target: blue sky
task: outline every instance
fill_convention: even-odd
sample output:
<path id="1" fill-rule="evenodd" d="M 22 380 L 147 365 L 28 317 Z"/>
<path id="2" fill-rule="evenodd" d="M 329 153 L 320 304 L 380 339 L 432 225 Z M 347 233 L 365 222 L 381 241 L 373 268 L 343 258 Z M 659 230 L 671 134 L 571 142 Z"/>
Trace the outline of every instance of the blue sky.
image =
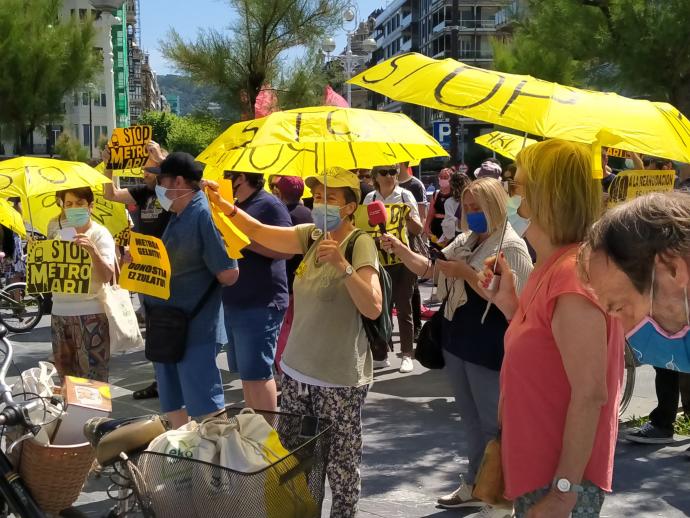
<path id="1" fill-rule="evenodd" d="M 194 39 L 201 28 L 215 28 L 221 30 L 229 26 L 232 22 L 232 13 L 225 0 L 196 0 L 190 1 L 172 0 L 141 0 L 141 27 L 142 47 L 150 53 L 150 61 L 153 69 L 159 74 L 175 73 L 174 68 L 164 59 L 159 50 L 159 43 L 165 36 L 172 26 L 188 41 Z M 387 0 L 357 0 L 361 20 L 377 8 L 386 6 Z M 345 33 L 334 34 L 340 50 L 345 44 Z"/>

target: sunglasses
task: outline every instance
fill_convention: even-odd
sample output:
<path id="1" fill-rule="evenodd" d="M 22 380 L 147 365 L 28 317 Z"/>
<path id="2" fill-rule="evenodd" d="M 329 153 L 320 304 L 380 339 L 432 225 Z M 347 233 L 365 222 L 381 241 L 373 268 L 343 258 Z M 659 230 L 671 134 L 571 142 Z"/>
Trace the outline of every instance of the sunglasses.
<path id="1" fill-rule="evenodd" d="M 394 176 L 398 174 L 398 170 L 396 169 L 382 169 L 384 170 L 379 170 L 374 173 L 378 176 Z"/>
<path id="2" fill-rule="evenodd" d="M 359 174 L 358 177 L 360 179 L 371 179 L 372 175 L 370 173 L 366 173 L 364 174 Z"/>

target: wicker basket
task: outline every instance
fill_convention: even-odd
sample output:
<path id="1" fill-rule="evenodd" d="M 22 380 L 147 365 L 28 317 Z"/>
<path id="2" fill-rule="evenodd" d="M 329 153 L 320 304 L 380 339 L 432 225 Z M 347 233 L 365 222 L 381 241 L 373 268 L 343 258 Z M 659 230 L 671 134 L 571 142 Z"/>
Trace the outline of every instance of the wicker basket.
<path id="1" fill-rule="evenodd" d="M 70 445 L 45 446 L 32 439 L 22 442 L 22 449 L 20 467 L 20 475 L 26 483 L 32 495 L 44 512 L 56 514 L 72 505 L 77 499 L 87 478 L 95 456 L 93 449 L 89 443 Z"/>

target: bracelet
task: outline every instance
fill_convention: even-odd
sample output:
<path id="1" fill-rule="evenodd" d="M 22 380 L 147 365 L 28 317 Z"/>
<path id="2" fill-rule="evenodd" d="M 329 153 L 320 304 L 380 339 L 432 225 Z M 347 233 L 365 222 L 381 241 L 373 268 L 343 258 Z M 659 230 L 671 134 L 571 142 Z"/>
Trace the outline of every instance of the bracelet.
<path id="1" fill-rule="evenodd" d="M 230 214 L 226 215 L 230 218 L 233 218 L 237 213 L 238 208 L 237 207 L 236 205 L 233 205 L 233 209 Z"/>

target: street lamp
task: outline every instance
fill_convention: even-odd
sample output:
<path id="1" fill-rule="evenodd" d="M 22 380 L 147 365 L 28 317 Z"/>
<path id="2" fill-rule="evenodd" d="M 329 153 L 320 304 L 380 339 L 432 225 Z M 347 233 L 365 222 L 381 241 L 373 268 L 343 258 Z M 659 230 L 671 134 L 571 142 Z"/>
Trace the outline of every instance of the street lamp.
<path id="1" fill-rule="evenodd" d="M 377 42 L 371 38 L 366 38 L 361 42 L 360 47 L 367 55 L 357 55 L 352 52 L 352 41 L 359 25 L 358 10 L 356 6 L 352 4 L 348 4 L 344 9 L 342 13 L 342 18 L 343 22 L 342 27 L 346 32 L 347 36 L 347 41 L 345 53 L 336 57 L 343 65 L 347 80 L 352 78 L 356 67 L 369 61 L 368 55 L 375 51 L 378 47 Z M 322 43 L 322 50 L 328 56 L 334 51 L 336 47 L 333 37 L 328 37 Z M 346 82 L 346 89 L 347 103 L 351 106 L 352 89 L 351 84 Z M 354 21 L 354 25 L 350 28 L 346 26 Z"/>
<path id="2" fill-rule="evenodd" d="M 89 82 L 86 86 L 88 91 L 89 111 L 89 140 L 90 154 L 90 158 L 93 158 L 93 154 L 94 144 L 93 140 L 94 134 L 93 128 L 92 105 L 92 93 L 96 88 L 95 84 Z"/>

